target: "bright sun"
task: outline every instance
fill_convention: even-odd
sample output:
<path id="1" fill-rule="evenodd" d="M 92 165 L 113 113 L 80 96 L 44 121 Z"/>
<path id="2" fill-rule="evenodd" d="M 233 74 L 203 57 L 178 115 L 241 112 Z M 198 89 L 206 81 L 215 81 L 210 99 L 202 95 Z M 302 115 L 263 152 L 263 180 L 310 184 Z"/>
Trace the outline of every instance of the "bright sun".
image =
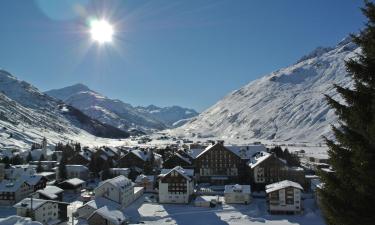
<path id="1" fill-rule="evenodd" d="M 114 31 L 113 26 L 107 21 L 103 19 L 98 20 L 96 19 L 93 20 L 89 22 L 91 23 L 89 24 L 90 28 L 91 39 L 99 43 L 100 44 L 108 43 L 112 42 Z"/>

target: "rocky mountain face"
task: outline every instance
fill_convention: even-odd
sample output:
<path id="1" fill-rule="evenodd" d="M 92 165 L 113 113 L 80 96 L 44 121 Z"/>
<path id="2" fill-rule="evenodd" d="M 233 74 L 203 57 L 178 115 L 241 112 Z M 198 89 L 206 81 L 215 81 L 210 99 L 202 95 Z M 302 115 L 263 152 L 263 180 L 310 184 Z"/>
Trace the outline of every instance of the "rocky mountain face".
<path id="1" fill-rule="evenodd" d="M 352 85 L 352 81 L 345 68 L 345 61 L 356 56 L 360 49 L 347 38 L 332 48 L 318 48 L 311 53 L 303 57 L 295 64 L 285 68 L 280 69 L 252 82 L 241 88 L 232 92 L 214 105 L 186 124 L 172 131 L 173 133 L 181 135 L 185 134 L 207 136 L 214 136 L 224 138 L 247 139 L 258 139 L 282 141 L 322 142 L 322 135 L 332 137 L 330 124 L 337 124 L 337 118 L 334 112 L 327 104 L 324 94 L 339 98 L 332 84 L 348 87 Z"/>
<path id="2" fill-rule="evenodd" d="M 132 130 L 136 129 L 142 131 L 162 130 L 169 127 L 173 127 L 174 123 L 183 119 L 187 119 L 197 115 L 198 113 L 192 109 L 188 109 L 177 106 L 167 107 L 163 108 L 151 105 L 147 107 L 134 107 L 129 104 L 116 99 L 111 99 L 99 93 L 89 89 L 88 87 L 82 84 L 78 84 L 60 89 L 51 90 L 44 93 L 48 95 L 61 100 L 68 104 L 73 106 L 79 109 L 87 115 L 100 121 L 126 131 Z"/>

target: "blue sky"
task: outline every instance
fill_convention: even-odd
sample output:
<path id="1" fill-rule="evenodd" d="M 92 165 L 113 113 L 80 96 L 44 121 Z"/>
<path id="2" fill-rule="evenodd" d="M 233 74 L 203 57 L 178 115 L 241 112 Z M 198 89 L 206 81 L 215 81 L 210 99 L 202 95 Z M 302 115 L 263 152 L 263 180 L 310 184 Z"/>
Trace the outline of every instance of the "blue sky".
<path id="1" fill-rule="evenodd" d="M 191 107 L 201 111 L 210 106 L 230 92 L 241 87 L 251 81 L 275 70 L 289 65 L 318 46 L 333 46 L 351 32 L 358 32 L 365 20 L 359 9 L 363 1 L 345 0 L 268 0 L 154 0 L 150 1 L 138 0 L 105 0 L 100 1 L 80 0 L 37 0 L 33 1 L 15 0 L 2 0 L 0 4 L 0 68 L 4 68 L 19 78 L 27 81 L 44 91 L 49 89 L 62 87 L 81 82 L 109 97 L 116 98 L 135 105 L 144 105 L 153 104 L 162 106 L 177 105 Z M 115 39 L 112 44 L 101 46 L 91 43 L 87 30 L 87 20 L 92 17 L 105 17 L 115 25 Z"/>

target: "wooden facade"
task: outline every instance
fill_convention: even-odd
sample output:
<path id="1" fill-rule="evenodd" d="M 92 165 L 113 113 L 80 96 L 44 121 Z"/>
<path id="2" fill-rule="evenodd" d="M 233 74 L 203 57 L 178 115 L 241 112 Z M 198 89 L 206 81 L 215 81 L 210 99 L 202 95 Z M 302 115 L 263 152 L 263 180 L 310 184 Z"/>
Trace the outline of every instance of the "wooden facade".
<path id="1" fill-rule="evenodd" d="M 138 167 L 136 168 L 144 169 L 147 162 L 143 160 L 139 157 L 134 154 L 135 153 L 130 152 L 129 153 L 119 159 L 118 162 L 117 166 L 120 168 L 133 168 Z"/>
<path id="2" fill-rule="evenodd" d="M 249 180 L 246 174 L 246 160 L 241 159 L 240 157 L 228 149 L 224 147 L 221 143 L 216 143 L 216 144 L 202 152 L 195 160 L 195 172 L 198 180 L 202 183 L 207 183 L 221 185 L 232 183 L 245 183 Z"/>
<path id="3" fill-rule="evenodd" d="M 163 164 L 163 168 L 170 169 L 171 169 L 177 166 L 180 166 L 184 168 L 193 168 L 193 166 L 191 162 L 189 163 L 187 160 L 180 157 L 179 153 L 175 153 L 167 159 L 165 161 Z"/>

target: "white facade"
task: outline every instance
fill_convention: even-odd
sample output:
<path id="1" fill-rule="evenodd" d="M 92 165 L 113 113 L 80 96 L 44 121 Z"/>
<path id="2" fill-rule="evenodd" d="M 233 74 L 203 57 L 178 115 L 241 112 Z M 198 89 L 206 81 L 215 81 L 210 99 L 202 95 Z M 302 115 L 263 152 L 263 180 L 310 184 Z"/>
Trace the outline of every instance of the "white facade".
<path id="1" fill-rule="evenodd" d="M 33 190 L 32 186 L 26 183 L 23 179 L 20 179 L 15 181 L 3 180 L 0 184 L 0 205 L 12 205 L 20 201 L 25 198 L 33 192 Z"/>
<path id="2" fill-rule="evenodd" d="M 229 204 L 249 204 L 251 201 L 251 190 L 250 185 L 241 185 L 237 184 L 235 185 L 227 185 L 225 186 L 224 195 L 225 202 Z"/>
<path id="3" fill-rule="evenodd" d="M 40 222 L 44 224 L 48 224 L 49 222 L 58 220 L 59 217 L 58 212 L 58 203 L 56 202 L 46 200 L 36 199 L 31 200 L 30 198 L 26 198 L 19 203 L 14 206 L 17 210 L 17 215 L 19 216 L 26 217 L 30 217 L 32 218 L 36 221 Z"/>
<path id="4" fill-rule="evenodd" d="M 67 179 L 74 178 L 78 178 L 83 180 L 87 180 L 89 177 L 89 170 L 86 166 L 80 165 L 66 165 L 66 171 Z M 57 172 L 58 174 L 58 169 Z"/>
<path id="5" fill-rule="evenodd" d="M 103 197 L 119 203 L 122 207 L 123 208 L 129 205 L 134 199 L 134 187 L 132 183 L 129 179 L 124 176 L 119 176 L 102 182 L 95 190 L 95 197 Z"/>
<path id="6" fill-rule="evenodd" d="M 297 213 L 301 212 L 302 208 L 301 196 L 303 189 L 299 184 L 294 182 L 285 180 L 280 182 L 274 183 L 266 186 L 266 191 L 269 203 L 269 211 L 272 213 Z"/>
<path id="7" fill-rule="evenodd" d="M 192 178 L 193 170 L 186 170 L 180 167 L 176 167 L 168 171 L 164 171 L 167 173 L 161 173 L 159 181 L 159 202 L 162 203 L 185 203 L 185 204 L 189 203 L 191 197 L 194 191 L 194 183 Z"/>

